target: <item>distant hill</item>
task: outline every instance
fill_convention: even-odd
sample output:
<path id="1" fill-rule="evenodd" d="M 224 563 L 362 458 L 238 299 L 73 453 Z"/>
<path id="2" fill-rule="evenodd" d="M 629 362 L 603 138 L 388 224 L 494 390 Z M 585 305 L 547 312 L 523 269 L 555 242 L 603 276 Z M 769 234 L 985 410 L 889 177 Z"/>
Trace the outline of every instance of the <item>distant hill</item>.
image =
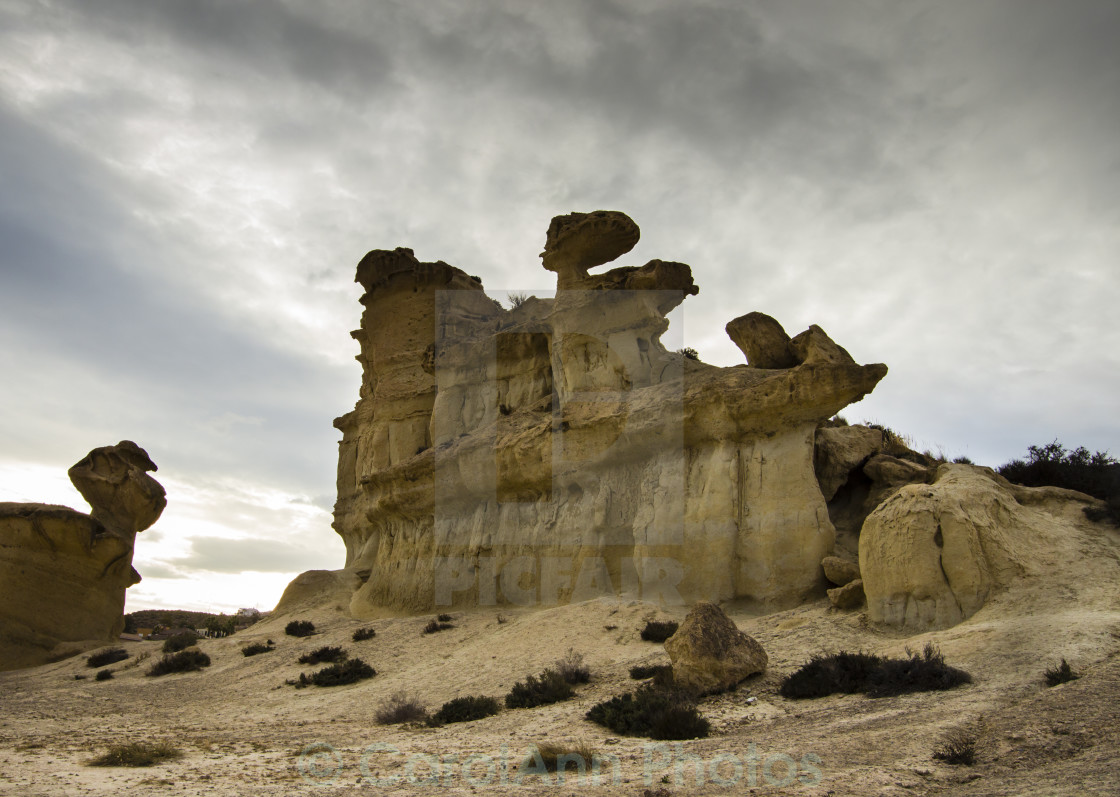
<path id="1" fill-rule="evenodd" d="M 130 621 L 131 626 L 137 628 L 151 628 L 160 625 L 171 628 L 176 627 L 185 627 L 199 629 L 204 628 L 207 620 L 222 616 L 217 614 L 182 610 L 142 610 L 125 614 L 126 623 Z"/>

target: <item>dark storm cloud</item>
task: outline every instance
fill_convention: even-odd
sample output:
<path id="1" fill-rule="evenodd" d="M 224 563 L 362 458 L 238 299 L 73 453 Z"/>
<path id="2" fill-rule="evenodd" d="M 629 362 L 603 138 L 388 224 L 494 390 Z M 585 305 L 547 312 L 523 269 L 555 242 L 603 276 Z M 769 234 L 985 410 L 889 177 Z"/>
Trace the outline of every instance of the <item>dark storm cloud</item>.
<path id="1" fill-rule="evenodd" d="M 13 428 L 4 449 L 8 456 L 33 456 L 49 444 L 49 426 L 73 420 L 73 409 L 63 418 L 46 416 L 37 424 L 33 408 L 11 398 L 22 384 L 35 384 L 51 373 L 55 380 L 39 384 L 41 409 L 65 398 L 89 400 L 95 428 L 124 427 L 120 436 L 141 439 L 161 463 L 185 458 L 195 466 L 233 466 L 222 428 L 202 428 L 227 414 L 268 418 L 267 428 L 292 427 L 296 441 L 317 421 L 321 402 L 347 382 L 346 375 L 291 352 L 280 352 L 198 297 L 135 267 L 128 258 L 163 259 L 166 268 L 191 268 L 188 256 L 164 246 L 136 221 L 127 204 L 126 188 L 114 174 L 79 156 L 0 106 L 0 173 L 5 189 L 0 198 L 0 268 L 5 282 L 0 297 L 0 338 L 7 379 L 0 391 L 10 412 L 21 408 L 31 416 Z M 255 453 L 265 468 L 294 481 L 308 476 L 309 457 L 282 458 L 283 437 L 263 435 L 247 450 L 236 451 L 234 459 Z M 73 450 L 59 453 L 63 458 L 81 455 Z M 78 447 L 89 443 L 69 440 L 64 445 Z M 323 461 L 313 464 L 322 479 Z M 333 438 L 329 431 L 314 437 Z"/>
<path id="2" fill-rule="evenodd" d="M 216 76 L 244 80 L 252 78 L 264 81 L 263 86 L 283 87 L 284 82 L 293 78 L 332 92 L 369 94 L 390 79 L 391 66 L 378 43 L 342 27 L 321 24 L 331 19 L 309 5 L 300 13 L 299 6 L 271 0 L 100 0 L 97 4 L 74 0 L 51 3 L 38 19 L 68 26 L 79 26 L 91 34 L 103 34 L 122 45 L 150 55 L 156 69 L 162 56 L 193 63 L 196 68 Z"/>

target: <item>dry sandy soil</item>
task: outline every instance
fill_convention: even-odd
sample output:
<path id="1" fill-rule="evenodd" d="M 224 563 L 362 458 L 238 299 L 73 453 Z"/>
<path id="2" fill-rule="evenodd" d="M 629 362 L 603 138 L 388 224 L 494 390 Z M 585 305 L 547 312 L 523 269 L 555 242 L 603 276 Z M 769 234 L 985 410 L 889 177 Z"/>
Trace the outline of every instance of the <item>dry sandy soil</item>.
<path id="1" fill-rule="evenodd" d="M 495 611 L 454 612 L 454 629 L 423 635 L 428 617 L 357 622 L 328 607 L 298 614 L 315 622 L 320 633 L 304 640 L 283 635 L 287 617 L 271 619 L 233 637 L 200 643 L 214 663 L 202 672 L 145 678 L 160 643 L 126 643 L 134 658 L 113 666 L 115 679 L 97 683 L 82 657 L 0 676 L 0 795 L 93 795 L 422 794 L 719 795 L 1116 795 L 1120 786 L 1120 532 L 1087 523 L 1071 508 L 1069 544 L 1044 578 L 1028 580 L 994 599 L 973 618 L 949 630 L 913 636 L 871 627 L 861 613 L 834 611 L 826 601 L 764 616 L 735 605 L 725 607 L 740 627 L 758 639 L 770 654 L 769 672 L 700 705 L 714 728 L 711 738 L 669 744 L 618 736 L 582 718 L 594 703 L 637 686 L 627 673 L 632 664 L 669 662 L 661 645 L 640 641 L 639 632 L 648 618 L 684 618 L 685 607 L 664 611 L 648 604 L 597 601 L 536 611 Z M 776 694 L 781 679 L 816 653 L 856 649 L 894 655 L 930 642 L 938 644 L 947 662 L 971 672 L 975 682 L 951 691 L 878 699 L 855 695 L 792 702 Z M 373 712 L 389 695 L 402 690 L 418 695 L 432 708 L 460 694 L 503 696 L 515 682 L 550 665 L 570 648 L 583 654 L 593 676 L 572 701 L 534 709 L 505 710 L 493 717 L 439 728 L 376 725 Z M 532 775 L 516 783 L 516 766 L 531 743 L 583 741 L 610 757 L 597 782 L 572 772 L 562 785 Z M 297 664 L 299 655 L 326 644 L 339 645 L 377 668 L 376 678 L 344 687 L 295 689 L 284 682 L 314 668 Z M 147 768 L 94 768 L 85 763 L 115 742 L 167 739 L 183 751 L 184 758 Z M 970 767 L 948 765 L 932 758 L 946 731 L 973 728 L 979 737 L 979 761 Z M 1049 689 L 1042 673 L 1065 657 L 1082 676 L 1077 680 Z M 239 648 L 270 637 L 277 650 L 246 659 Z M 352 643 L 351 632 L 364 624 L 376 628 L 376 638 Z M 439 784 L 430 783 L 432 761 L 439 761 Z M 136 654 L 153 656 L 136 666 Z"/>

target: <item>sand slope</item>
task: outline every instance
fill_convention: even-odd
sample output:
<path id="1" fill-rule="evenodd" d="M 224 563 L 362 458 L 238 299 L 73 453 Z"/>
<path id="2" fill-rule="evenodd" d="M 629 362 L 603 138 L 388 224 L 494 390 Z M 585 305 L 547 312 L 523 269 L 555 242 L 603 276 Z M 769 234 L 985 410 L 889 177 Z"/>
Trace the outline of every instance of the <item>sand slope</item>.
<path id="1" fill-rule="evenodd" d="M 824 601 L 764 617 L 734 606 L 725 607 L 739 626 L 762 642 L 770 657 L 769 672 L 701 705 L 713 725 L 712 738 L 671 744 L 616 736 L 582 718 L 593 703 L 636 686 L 626 672 L 635 663 L 669 662 L 662 646 L 639 640 L 646 619 L 685 616 L 685 606 L 663 611 L 647 604 L 598 601 L 537 611 L 480 610 L 454 613 L 454 629 L 431 635 L 420 632 L 429 617 L 358 622 L 322 606 L 297 615 L 314 621 L 322 633 L 302 640 L 283 635 L 287 617 L 272 619 L 234 637 L 200 644 L 214 662 L 205 672 L 145 678 L 149 660 L 98 683 L 80 658 L 0 675 L 0 795 L 299 794 L 642 794 L 646 788 L 676 795 L 745 794 L 867 795 L 872 794 L 1053 795 L 1116 794 L 1120 746 L 1120 532 L 1085 522 L 1076 506 L 1055 507 L 1055 526 L 1067 532 L 1059 551 L 1040 572 L 999 595 L 971 619 L 949 630 L 909 637 L 872 627 L 861 612 L 839 613 Z M 818 652 L 859 649 L 888 655 L 918 648 L 935 641 L 949 663 L 970 671 L 976 682 L 954 691 L 878 699 L 857 695 L 793 702 L 776 695 L 779 679 Z M 504 695 L 515 681 L 552 663 L 570 647 L 583 654 L 594 676 L 573 701 L 535 709 L 509 710 L 483 720 L 435 729 L 376 725 L 372 715 L 382 700 L 401 689 L 418 694 L 433 708 L 460 694 Z M 561 787 L 532 776 L 519 784 L 507 773 L 533 743 L 579 740 L 617 758 L 597 783 L 573 776 Z M 297 664 L 299 655 L 326 644 L 341 645 L 379 670 L 377 677 L 352 686 L 296 690 L 283 682 L 313 668 Z M 101 769 L 83 763 L 111 743 L 139 739 L 172 741 L 186 753 L 183 759 L 145 769 Z M 980 727 L 981 755 L 976 767 L 953 767 L 931 759 L 944 732 L 960 725 Z M 1084 677 L 1049 689 L 1041 674 L 1065 656 Z M 238 652 L 244 644 L 268 638 L 277 642 L 276 651 L 247 659 Z M 377 628 L 376 638 L 354 644 L 349 635 L 362 624 Z M 429 778 L 432 756 L 442 761 L 439 786 L 409 781 Z M 158 656 L 158 642 L 129 644 L 130 651 Z M 796 762 L 793 783 L 770 786 L 787 774 L 786 761 Z M 461 764 L 476 756 L 466 775 Z M 697 784 L 697 761 L 705 768 Z"/>

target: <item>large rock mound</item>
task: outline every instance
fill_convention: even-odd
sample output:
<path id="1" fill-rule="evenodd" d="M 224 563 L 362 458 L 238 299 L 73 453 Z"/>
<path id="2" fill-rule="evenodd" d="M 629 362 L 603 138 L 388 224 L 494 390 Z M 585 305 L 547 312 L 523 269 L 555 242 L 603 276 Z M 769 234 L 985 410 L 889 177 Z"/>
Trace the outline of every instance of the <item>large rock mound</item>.
<path id="1" fill-rule="evenodd" d="M 773 607 L 825 594 L 820 562 L 834 547 L 834 531 L 813 470 L 814 435 L 819 423 L 871 391 L 886 372 L 885 365 L 859 365 L 816 326 L 790 340 L 774 319 L 729 324 L 744 351 L 766 350 L 771 341 L 755 347 L 751 335 L 768 334 L 789 356 L 761 367 L 717 368 L 667 350 L 660 341 L 670 311 L 699 290 L 686 264 L 660 260 L 591 274 L 589 270 L 627 252 L 638 241 L 638 225 L 617 210 L 556 217 L 548 230 L 543 265 L 558 275 L 555 299 L 533 298 L 508 311 L 485 295 L 478 280 L 444 262 L 421 263 L 409 249 L 373 250 L 359 263 L 356 280 L 364 286 L 362 327 L 354 332 L 364 375 L 356 409 L 334 421 L 341 433 L 334 527 L 347 544 L 346 572 L 361 582 L 349 605 L 354 616 L 427 611 L 438 606 L 492 604 L 545 605 L 618 595 L 668 603 L 745 598 Z"/>
<path id="2" fill-rule="evenodd" d="M 988 468 L 949 464 L 938 467 L 933 484 L 912 484 L 900 488 L 866 519 L 859 541 L 859 564 L 871 620 L 914 630 L 946 628 L 974 615 L 990 598 L 1023 577 L 1035 573 L 1051 558 L 1053 517 L 1039 505 L 1044 497 L 1090 501 L 1090 497 L 1051 488 L 1039 490 L 1014 486 Z"/>
<path id="3" fill-rule="evenodd" d="M 72 483 L 94 508 L 90 516 L 59 505 L 0 503 L 0 581 L 5 599 L 0 604 L 0 670 L 36 665 L 116 640 L 122 631 L 126 589 L 141 579 L 131 565 L 135 534 L 153 525 L 166 505 L 164 489 L 145 472 L 157 470 L 146 453 L 136 444 L 126 440 L 117 445 L 96 449 L 69 470 Z"/>

